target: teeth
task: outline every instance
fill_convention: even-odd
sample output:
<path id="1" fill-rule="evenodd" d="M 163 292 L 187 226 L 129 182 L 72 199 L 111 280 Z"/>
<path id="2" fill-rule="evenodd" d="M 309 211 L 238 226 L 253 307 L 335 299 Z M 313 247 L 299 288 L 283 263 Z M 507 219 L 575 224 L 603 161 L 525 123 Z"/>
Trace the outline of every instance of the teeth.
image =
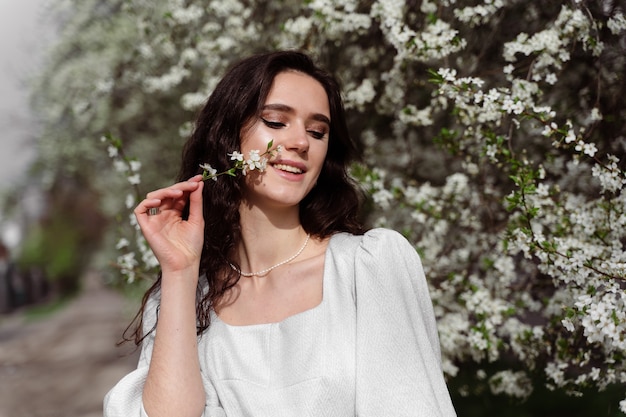
<path id="1" fill-rule="evenodd" d="M 289 172 L 298 174 L 302 173 L 302 170 L 296 167 L 288 165 L 282 164 L 275 164 L 274 167 L 281 170 Z"/>

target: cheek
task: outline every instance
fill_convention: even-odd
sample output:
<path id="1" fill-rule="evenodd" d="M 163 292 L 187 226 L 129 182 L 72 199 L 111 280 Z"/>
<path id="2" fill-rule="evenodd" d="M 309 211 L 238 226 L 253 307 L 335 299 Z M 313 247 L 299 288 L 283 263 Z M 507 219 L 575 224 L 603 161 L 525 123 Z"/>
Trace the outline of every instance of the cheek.
<path id="1" fill-rule="evenodd" d="M 319 141 L 317 142 L 313 142 L 309 150 L 309 154 L 314 157 L 318 160 L 325 160 L 328 155 L 329 147 L 328 142 L 324 141 Z"/>
<path id="2" fill-rule="evenodd" d="M 320 173 L 326 161 L 326 159 L 328 156 L 328 148 L 327 146 L 323 146 L 325 147 L 320 151 L 319 156 L 319 162 L 318 160 L 319 167 Z"/>
<path id="3" fill-rule="evenodd" d="M 245 156 L 247 159 L 249 150 L 258 150 L 262 153 L 265 149 L 268 143 L 271 139 L 270 135 L 266 132 L 260 127 L 259 123 L 256 123 L 242 130 L 240 134 L 240 147 L 242 151 L 246 151 Z"/>
<path id="4" fill-rule="evenodd" d="M 320 164 L 312 185 L 312 187 L 315 187 L 317 184 L 322 174 L 322 172 L 324 172 L 327 167 L 326 166 L 326 162 L 324 161 L 323 160 Z"/>

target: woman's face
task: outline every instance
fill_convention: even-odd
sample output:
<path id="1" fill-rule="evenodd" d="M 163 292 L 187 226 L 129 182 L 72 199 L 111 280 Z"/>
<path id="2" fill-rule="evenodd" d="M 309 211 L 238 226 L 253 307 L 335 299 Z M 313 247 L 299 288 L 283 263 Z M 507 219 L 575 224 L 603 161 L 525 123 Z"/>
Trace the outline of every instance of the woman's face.
<path id="1" fill-rule="evenodd" d="M 273 141 L 273 147 L 282 146 L 282 151 L 268 163 L 265 172 L 251 171 L 246 178 L 245 200 L 255 205 L 286 206 L 297 206 L 315 185 L 320 173 L 327 153 L 330 127 L 330 114 L 328 97 L 322 85 L 312 77 L 296 71 L 286 71 L 278 74 L 275 78 L 260 115 L 242 130 L 241 146 L 244 157 L 248 158 L 250 150 L 258 150 L 262 153 L 266 150 L 268 142 Z"/>

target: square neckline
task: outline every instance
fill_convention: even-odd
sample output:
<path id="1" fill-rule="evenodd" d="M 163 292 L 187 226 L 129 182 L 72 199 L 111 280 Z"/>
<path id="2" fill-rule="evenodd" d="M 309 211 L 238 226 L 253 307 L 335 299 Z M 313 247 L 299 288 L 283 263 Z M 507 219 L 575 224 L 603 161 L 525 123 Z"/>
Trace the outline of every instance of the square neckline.
<path id="1" fill-rule="evenodd" d="M 339 232 L 330 236 L 329 241 L 324 253 L 324 264 L 322 278 L 322 299 L 317 305 L 294 314 L 290 315 L 279 321 L 263 323 L 248 324 L 240 325 L 230 324 L 225 321 L 213 310 L 210 310 L 214 321 L 212 322 L 222 324 L 224 327 L 232 329 L 249 329 L 280 326 L 288 324 L 291 321 L 297 320 L 321 310 L 326 303 L 328 283 L 328 272 L 329 264 L 327 261 L 335 236 L 342 234 Z"/>

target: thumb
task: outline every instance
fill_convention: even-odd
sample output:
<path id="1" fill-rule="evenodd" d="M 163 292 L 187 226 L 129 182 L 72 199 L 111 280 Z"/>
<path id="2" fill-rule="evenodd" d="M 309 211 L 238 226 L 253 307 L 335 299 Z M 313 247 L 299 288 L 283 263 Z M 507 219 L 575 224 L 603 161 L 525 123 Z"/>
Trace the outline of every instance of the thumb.
<path id="1" fill-rule="evenodd" d="M 199 181 L 197 187 L 194 191 L 190 193 L 189 206 L 189 214 L 188 221 L 198 224 L 202 224 L 204 220 L 203 215 L 203 193 L 204 181 Z"/>

